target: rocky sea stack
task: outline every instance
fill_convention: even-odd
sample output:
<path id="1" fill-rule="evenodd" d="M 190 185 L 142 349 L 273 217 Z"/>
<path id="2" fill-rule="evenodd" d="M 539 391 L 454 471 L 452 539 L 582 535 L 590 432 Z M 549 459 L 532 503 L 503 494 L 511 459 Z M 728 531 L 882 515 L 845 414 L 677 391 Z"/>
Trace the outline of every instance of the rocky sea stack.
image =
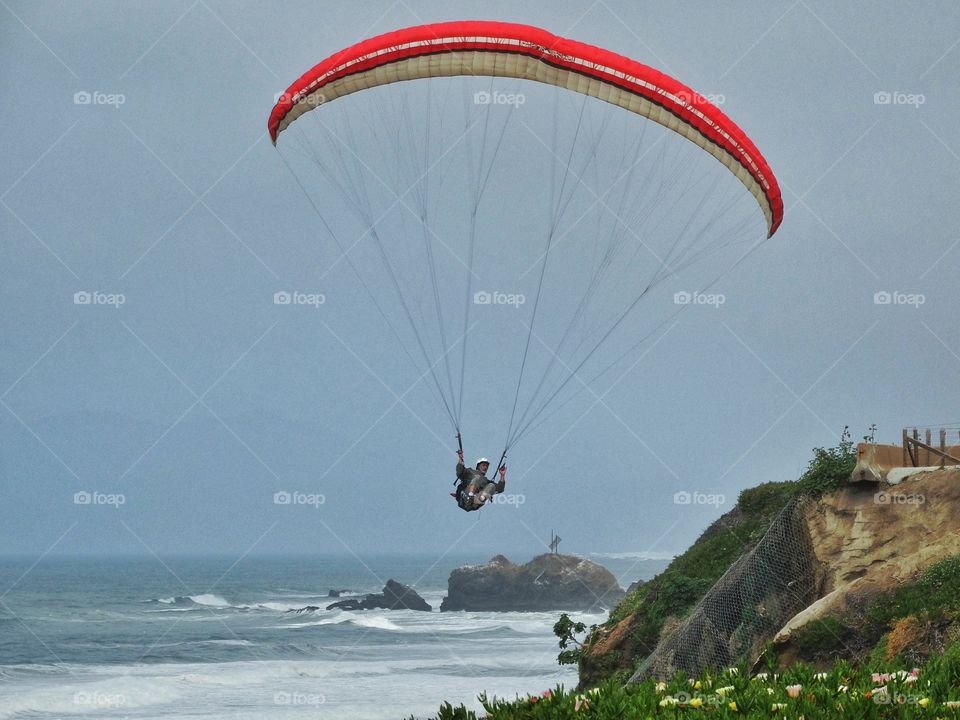
<path id="1" fill-rule="evenodd" d="M 597 611 L 615 606 L 625 596 L 611 572 L 596 563 L 577 557 L 559 554 L 543 554 L 522 565 L 514 564 L 502 555 L 497 555 L 484 565 L 459 568 L 452 572 L 448 581 L 448 593 L 441 605 L 441 611 L 469 610 L 474 611 Z"/>
<path id="2" fill-rule="evenodd" d="M 362 598 L 350 598 L 328 605 L 326 609 L 355 610 L 382 609 L 406 609 L 430 612 L 432 608 L 422 597 L 409 587 L 390 579 L 386 584 L 382 593 L 368 594 Z"/>

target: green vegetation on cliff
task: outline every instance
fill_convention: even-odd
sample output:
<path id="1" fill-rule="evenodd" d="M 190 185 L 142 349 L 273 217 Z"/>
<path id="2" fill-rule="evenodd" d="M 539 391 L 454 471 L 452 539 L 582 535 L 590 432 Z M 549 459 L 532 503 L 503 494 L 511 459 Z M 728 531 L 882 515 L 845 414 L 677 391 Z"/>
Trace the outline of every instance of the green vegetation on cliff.
<path id="1" fill-rule="evenodd" d="M 829 616 L 812 622 L 797 631 L 791 641 L 799 658 L 811 662 L 831 661 L 839 656 L 853 661 L 871 664 L 899 659 L 906 663 L 917 664 L 942 651 L 948 643 L 960 640 L 960 556 L 950 556 L 928 567 L 916 578 L 893 591 L 874 598 L 857 612 L 849 612 L 838 618 Z"/>
<path id="2" fill-rule="evenodd" d="M 814 457 L 798 481 L 772 482 L 741 491 L 736 507 L 714 522 L 686 552 L 676 557 L 663 572 L 631 593 L 612 611 L 608 621 L 601 626 L 593 628 L 580 647 L 565 650 L 558 659 L 562 663 L 578 662 L 582 686 L 594 685 L 608 678 L 624 681 L 632 674 L 638 662 L 652 652 L 662 635 L 684 617 L 737 559 L 757 544 L 777 515 L 791 499 L 799 495 L 819 496 L 844 485 L 855 465 L 856 451 L 848 430 L 844 428 L 838 446 L 830 448 L 814 448 Z M 618 641 L 617 651 L 607 652 L 603 642 L 608 634 L 614 631 L 627 634 Z M 568 639 L 570 645 L 570 628 L 564 626 Z"/>

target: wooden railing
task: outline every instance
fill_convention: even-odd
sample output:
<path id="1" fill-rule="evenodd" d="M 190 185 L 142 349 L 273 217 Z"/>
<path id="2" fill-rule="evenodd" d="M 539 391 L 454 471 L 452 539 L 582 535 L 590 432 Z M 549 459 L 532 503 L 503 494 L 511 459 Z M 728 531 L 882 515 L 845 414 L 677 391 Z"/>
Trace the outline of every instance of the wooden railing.
<path id="1" fill-rule="evenodd" d="M 947 446 L 947 430 L 939 429 L 939 447 L 933 446 L 932 433 L 930 428 L 925 429 L 923 442 L 917 428 L 904 428 L 902 432 L 903 467 L 912 467 L 960 465 L 960 446 Z"/>

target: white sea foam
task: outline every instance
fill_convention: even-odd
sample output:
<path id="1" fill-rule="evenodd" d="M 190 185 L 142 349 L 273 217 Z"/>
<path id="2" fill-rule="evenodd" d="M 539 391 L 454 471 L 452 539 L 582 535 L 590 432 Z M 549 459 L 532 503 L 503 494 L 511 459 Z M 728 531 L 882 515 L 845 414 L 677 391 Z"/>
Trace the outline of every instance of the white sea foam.
<path id="1" fill-rule="evenodd" d="M 188 596 L 188 599 L 198 605 L 220 608 L 224 608 L 231 607 L 231 604 L 223 598 L 217 595 L 207 593 L 209 594 L 204 594 Z"/>
<path id="2" fill-rule="evenodd" d="M 602 553 L 594 552 L 588 553 L 589 556 L 594 557 L 624 560 L 654 561 L 671 560 L 678 554 L 673 552 L 637 551 L 625 551 L 623 552 L 614 552 Z"/>

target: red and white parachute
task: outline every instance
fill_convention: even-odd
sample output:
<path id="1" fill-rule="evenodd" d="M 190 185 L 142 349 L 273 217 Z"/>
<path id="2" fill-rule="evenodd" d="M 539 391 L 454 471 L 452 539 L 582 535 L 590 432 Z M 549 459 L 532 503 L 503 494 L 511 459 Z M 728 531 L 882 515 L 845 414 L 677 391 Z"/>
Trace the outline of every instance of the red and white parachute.
<path id="1" fill-rule="evenodd" d="M 630 58 L 530 26 L 503 22 L 465 21 L 430 24 L 398 30 L 352 44 L 314 66 L 287 89 L 269 115 L 269 132 L 328 231 L 366 289 L 398 345 L 423 374 L 458 431 L 470 399 L 472 320 L 480 315 L 475 291 L 496 284 L 524 297 L 527 314 L 517 333 L 517 317 L 487 316 L 483 336 L 501 338 L 497 358 L 510 368 L 499 373 L 508 398 L 504 412 L 508 446 L 531 429 L 548 408 L 561 406 L 630 355 L 630 351 L 682 308 L 682 300 L 651 305 L 654 288 L 666 284 L 690 294 L 710 287 L 759 243 L 740 194 L 730 188 L 731 175 L 744 186 L 762 211 L 764 230 L 759 240 L 774 235 L 784 215 L 777 179 L 749 136 L 708 99 L 672 77 Z M 698 146 L 687 152 L 651 126 L 651 121 Z M 369 251 L 384 275 L 371 278 L 370 262 L 355 256 Z M 486 399 L 497 379 L 488 372 L 479 383 Z M 342 219 L 347 206 L 361 223 L 349 228 Z M 711 155 L 727 170 L 726 180 L 713 173 Z M 312 113 L 314 123 L 294 122 Z"/>

